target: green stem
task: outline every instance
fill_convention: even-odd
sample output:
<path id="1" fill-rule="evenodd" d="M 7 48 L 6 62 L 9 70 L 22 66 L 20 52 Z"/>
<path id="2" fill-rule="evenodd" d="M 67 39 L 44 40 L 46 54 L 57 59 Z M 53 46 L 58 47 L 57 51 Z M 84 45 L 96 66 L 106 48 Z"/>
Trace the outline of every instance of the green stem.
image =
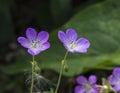
<path id="1" fill-rule="evenodd" d="M 68 50 L 65 55 L 63 60 L 65 61 L 68 54 Z"/>
<path id="2" fill-rule="evenodd" d="M 55 92 L 56 93 L 57 93 L 60 85 L 62 75 L 63 69 L 64 64 L 67 56 L 68 54 L 68 50 L 65 54 L 65 55 L 62 61 L 61 62 L 61 66 L 59 76 L 57 86 Z"/>
<path id="3" fill-rule="evenodd" d="M 31 58 L 33 59 L 32 62 L 32 71 L 31 84 L 30 93 L 34 92 L 33 91 L 34 81 L 34 64 L 35 66 L 34 56 Z"/>
<path id="4" fill-rule="evenodd" d="M 58 90 L 60 83 L 62 75 L 63 67 L 62 63 L 61 66 L 59 76 L 57 86 L 55 92 L 56 93 L 58 92 Z"/>

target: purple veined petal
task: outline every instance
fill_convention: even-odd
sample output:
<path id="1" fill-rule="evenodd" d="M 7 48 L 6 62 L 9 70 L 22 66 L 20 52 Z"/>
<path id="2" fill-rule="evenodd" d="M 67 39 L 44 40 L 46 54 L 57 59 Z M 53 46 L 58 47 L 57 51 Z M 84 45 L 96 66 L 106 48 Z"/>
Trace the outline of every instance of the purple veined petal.
<path id="1" fill-rule="evenodd" d="M 82 53 L 86 53 L 87 51 L 87 49 L 82 48 L 84 49 L 76 47 L 74 50 L 74 52 Z"/>
<path id="2" fill-rule="evenodd" d="M 27 28 L 26 33 L 26 35 L 29 40 L 30 41 L 35 40 L 37 37 L 37 33 L 35 29 L 31 28 Z"/>
<path id="3" fill-rule="evenodd" d="M 77 37 L 78 37 L 77 34 L 75 30 L 71 28 L 69 28 L 68 30 L 67 28 L 66 35 L 70 42 L 71 41 L 76 41 Z"/>
<path id="4" fill-rule="evenodd" d="M 85 53 L 87 52 L 87 50 L 90 46 L 90 42 L 85 38 L 81 38 L 76 41 L 76 45 L 74 49 L 76 52 Z"/>
<path id="5" fill-rule="evenodd" d="M 119 82 L 120 78 L 113 76 L 115 75 L 110 75 L 108 78 L 109 83 L 110 81 L 111 87 L 112 85 L 114 89 L 117 93 L 119 91 L 120 93 L 120 80 Z"/>
<path id="6" fill-rule="evenodd" d="M 50 48 L 50 43 L 49 42 L 45 42 L 45 43 L 41 45 L 40 50 L 43 51 L 49 48 Z"/>
<path id="7" fill-rule="evenodd" d="M 107 79 L 111 85 L 113 80 L 113 75 L 111 75 L 107 77 Z"/>
<path id="8" fill-rule="evenodd" d="M 91 43 L 87 40 L 89 39 L 83 38 L 81 38 L 76 41 L 76 45 L 80 45 L 85 47 L 83 48 L 89 48 L 90 44 Z"/>
<path id="9" fill-rule="evenodd" d="M 48 32 L 44 31 L 42 31 L 38 33 L 38 38 L 37 36 L 38 42 L 39 40 L 41 44 L 46 42 L 48 40 L 49 36 Z"/>
<path id="10" fill-rule="evenodd" d="M 120 92 L 120 86 L 115 86 L 113 87 L 116 92 Z"/>
<path id="11" fill-rule="evenodd" d="M 119 84 L 120 86 L 119 81 L 119 79 L 118 79 L 114 77 L 113 77 L 111 81 L 110 82 L 111 85 L 118 85 Z"/>
<path id="12" fill-rule="evenodd" d="M 92 88 L 90 92 L 88 93 L 99 93 L 99 90 L 96 88 Z"/>
<path id="13" fill-rule="evenodd" d="M 85 88 L 82 86 L 76 86 L 74 91 L 76 92 L 74 93 L 84 93 L 85 92 Z"/>
<path id="14" fill-rule="evenodd" d="M 86 85 L 87 81 L 88 82 L 86 78 L 87 77 L 82 76 L 79 76 L 76 80 L 78 84 L 82 85 Z"/>
<path id="15" fill-rule="evenodd" d="M 107 79 L 111 85 L 116 85 L 118 81 L 119 80 L 112 75 L 110 75 L 110 77 L 109 75 Z"/>
<path id="16" fill-rule="evenodd" d="M 113 74 L 116 78 L 120 78 L 120 68 L 118 67 L 113 70 Z"/>
<path id="17" fill-rule="evenodd" d="M 63 31 L 59 31 L 58 33 L 58 37 L 59 39 L 62 43 L 66 43 L 67 42 L 67 38 L 65 33 Z"/>
<path id="18" fill-rule="evenodd" d="M 28 40 L 26 38 L 22 37 L 18 37 L 18 41 L 23 47 L 28 48 L 29 48 L 29 44 L 30 45 Z"/>
<path id="19" fill-rule="evenodd" d="M 91 75 L 89 78 L 89 82 L 91 85 L 96 83 L 97 79 L 95 75 Z"/>
<path id="20" fill-rule="evenodd" d="M 32 55 L 33 56 L 37 55 L 42 51 L 39 50 L 30 48 L 29 50 L 28 48 L 28 53 Z"/>
<path id="21" fill-rule="evenodd" d="M 92 84 L 92 88 L 95 92 L 96 90 L 96 93 L 99 93 L 100 89 L 95 83 L 93 86 Z"/>

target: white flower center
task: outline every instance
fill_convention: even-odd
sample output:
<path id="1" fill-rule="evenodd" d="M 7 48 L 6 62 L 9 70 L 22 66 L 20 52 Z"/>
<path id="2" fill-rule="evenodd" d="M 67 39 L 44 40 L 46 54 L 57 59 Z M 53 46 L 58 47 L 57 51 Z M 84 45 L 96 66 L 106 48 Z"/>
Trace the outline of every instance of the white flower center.
<path id="1" fill-rule="evenodd" d="M 32 40 L 31 45 L 32 48 L 37 48 L 41 45 L 39 45 L 39 41 L 37 40 Z"/>
<path id="2" fill-rule="evenodd" d="M 70 49 L 74 49 L 75 47 L 75 42 L 73 41 L 70 45 Z"/>
<path id="3" fill-rule="evenodd" d="M 85 88 L 88 92 L 89 91 L 91 90 L 91 86 L 88 82 L 85 86 Z"/>

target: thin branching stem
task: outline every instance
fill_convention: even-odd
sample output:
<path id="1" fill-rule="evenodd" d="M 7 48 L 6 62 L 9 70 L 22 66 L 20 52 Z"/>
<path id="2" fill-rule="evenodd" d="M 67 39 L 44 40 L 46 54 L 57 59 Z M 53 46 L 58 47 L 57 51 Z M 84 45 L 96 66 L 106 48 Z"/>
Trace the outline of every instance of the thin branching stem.
<path id="1" fill-rule="evenodd" d="M 57 86 L 55 92 L 56 93 L 57 93 L 60 85 L 62 75 L 63 69 L 63 67 L 65 63 L 66 58 L 68 54 L 68 50 L 65 54 L 65 55 L 62 61 L 61 62 L 61 66 L 59 76 Z"/>

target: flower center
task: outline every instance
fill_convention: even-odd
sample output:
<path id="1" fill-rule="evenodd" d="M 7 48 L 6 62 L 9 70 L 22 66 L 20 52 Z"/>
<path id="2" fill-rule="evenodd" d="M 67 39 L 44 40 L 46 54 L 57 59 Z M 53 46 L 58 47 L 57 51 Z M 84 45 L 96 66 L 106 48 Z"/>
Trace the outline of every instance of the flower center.
<path id="1" fill-rule="evenodd" d="M 70 45 L 70 49 L 74 49 L 75 47 L 75 42 L 73 41 Z"/>
<path id="2" fill-rule="evenodd" d="M 31 45 L 32 48 L 38 48 L 39 46 L 39 41 L 37 40 L 32 40 Z"/>
<path id="3" fill-rule="evenodd" d="M 91 86 L 88 82 L 85 86 L 85 88 L 88 92 L 89 91 L 91 90 Z"/>

